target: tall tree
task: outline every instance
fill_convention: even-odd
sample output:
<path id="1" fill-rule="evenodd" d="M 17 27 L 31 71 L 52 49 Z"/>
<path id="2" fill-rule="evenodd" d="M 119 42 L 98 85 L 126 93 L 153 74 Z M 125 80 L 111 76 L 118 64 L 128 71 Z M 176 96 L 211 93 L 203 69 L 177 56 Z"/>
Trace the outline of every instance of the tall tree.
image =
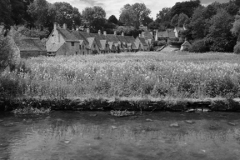
<path id="1" fill-rule="evenodd" d="M 90 24 L 96 19 L 105 19 L 106 15 L 106 14 L 105 10 L 102 7 L 96 6 L 92 7 L 88 7 L 83 10 L 82 13 L 83 18 L 85 22 Z"/>
<path id="2" fill-rule="evenodd" d="M 69 3 L 63 2 L 57 2 L 53 4 L 55 9 L 55 20 L 60 24 L 66 23 L 68 27 L 69 28 L 71 29 L 75 27 L 75 25 L 80 25 L 81 23 L 81 16 L 77 8 L 72 7 Z"/>
<path id="3" fill-rule="evenodd" d="M 112 15 L 108 18 L 108 22 L 111 23 L 118 25 L 117 24 L 119 23 L 117 18 L 113 15 Z"/>
<path id="4" fill-rule="evenodd" d="M 142 23 L 146 17 L 148 17 L 151 12 L 150 9 L 148 9 L 144 3 L 136 3 L 132 5 L 127 4 L 121 9 L 120 20 L 121 22 L 127 25 L 134 25 L 137 30 Z"/>
<path id="5" fill-rule="evenodd" d="M 11 17 L 11 5 L 10 0 L 0 0 L 0 22 L 2 22 L 7 25 L 12 25 L 13 23 L 13 21 Z"/>
<path id="6" fill-rule="evenodd" d="M 179 14 L 183 13 L 187 15 L 189 17 L 191 17 L 194 11 L 197 7 L 201 6 L 201 4 L 200 0 L 190 0 L 192 1 L 178 2 L 172 7 L 171 12 L 171 17 L 175 16 L 176 14 L 180 15 Z"/>
<path id="7" fill-rule="evenodd" d="M 85 24 L 88 25 L 93 32 L 97 32 L 99 30 L 103 30 L 103 29 L 106 24 L 106 14 L 105 10 L 102 7 L 96 6 L 92 7 L 89 7 L 85 8 L 82 12 L 83 19 Z"/>
<path id="8" fill-rule="evenodd" d="M 179 17 L 177 13 L 171 20 L 171 25 L 175 27 L 178 26 L 178 21 Z"/>
<path id="9" fill-rule="evenodd" d="M 218 10 L 217 14 L 211 18 L 210 23 L 211 25 L 209 29 L 209 33 L 207 36 L 207 37 L 211 43 L 211 45 L 210 50 L 215 51 L 225 51 L 232 52 L 236 41 L 234 40 L 236 40 L 231 33 L 232 24 L 234 20 L 232 16 L 225 10 L 223 9 L 219 9 L 221 10 Z"/>
<path id="10" fill-rule="evenodd" d="M 205 37 L 206 36 L 205 32 L 206 28 L 205 29 L 206 25 L 206 24 L 204 16 L 204 7 L 198 7 L 194 12 L 192 16 L 192 18 L 190 24 L 190 25 L 192 36 L 195 39 L 201 39 Z"/>
<path id="11" fill-rule="evenodd" d="M 45 26 L 45 25 L 47 21 L 48 6 L 49 6 L 48 2 L 45 0 L 34 0 L 34 2 L 29 5 L 28 8 L 28 12 L 31 16 L 34 21 L 34 24 L 38 26 Z"/>
<path id="12" fill-rule="evenodd" d="M 181 13 L 178 18 L 178 26 L 181 27 L 187 23 L 189 22 L 189 18 L 186 14 L 182 13 Z"/>

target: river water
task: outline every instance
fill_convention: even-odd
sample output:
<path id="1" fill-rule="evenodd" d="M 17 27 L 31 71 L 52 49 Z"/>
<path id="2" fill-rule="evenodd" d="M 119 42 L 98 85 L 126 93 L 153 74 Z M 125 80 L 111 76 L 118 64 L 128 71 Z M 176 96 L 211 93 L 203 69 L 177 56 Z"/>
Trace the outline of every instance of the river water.
<path id="1" fill-rule="evenodd" d="M 153 113 L 147 112 L 142 115 L 131 117 L 113 117 L 107 112 L 63 112 L 57 111 L 49 114 L 41 116 L 37 115 L 29 115 L 15 116 L 11 114 L 0 114 L 0 159 L 3 160 L 160 160 L 158 159 L 168 160 L 240 160 L 240 117 L 239 113 L 181 113 L 159 112 Z"/>

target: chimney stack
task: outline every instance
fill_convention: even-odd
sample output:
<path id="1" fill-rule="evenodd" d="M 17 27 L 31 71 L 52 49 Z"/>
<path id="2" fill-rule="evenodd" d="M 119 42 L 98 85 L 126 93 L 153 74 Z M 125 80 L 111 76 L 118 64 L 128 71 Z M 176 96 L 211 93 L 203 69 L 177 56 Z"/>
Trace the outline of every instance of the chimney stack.
<path id="1" fill-rule="evenodd" d="M 124 32 L 123 31 L 121 35 L 124 36 Z"/>
<path id="2" fill-rule="evenodd" d="M 101 30 L 98 30 L 98 34 L 101 35 Z"/>
<path id="3" fill-rule="evenodd" d="M 117 35 L 117 31 L 114 31 L 114 35 L 116 36 Z"/>
<path id="4" fill-rule="evenodd" d="M 63 29 L 67 29 L 67 24 L 65 22 L 63 25 Z"/>
<path id="5" fill-rule="evenodd" d="M 86 29 L 87 33 L 90 33 L 90 29 L 88 28 Z"/>
<path id="6" fill-rule="evenodd" d="M 54 30 L 56 30 L 58 26 L 57 22 L 54 22 Z"/>
<path id="7" fill-rule="evenodd" d="M 141 38 L 141 34 L 139 34 L 139 38 Z"/>
<path id="8" fill-rule="evenodd" d="M 145 35 L 144 37 L 145 32 L 142 32 L 142 35 L 141 35 L 144 39 Z"/>
<path id="9" fill-rule="evenodd" d="M 103 33 L 105 37 L 107 34 L 107 32 L 105 31 Z"/>

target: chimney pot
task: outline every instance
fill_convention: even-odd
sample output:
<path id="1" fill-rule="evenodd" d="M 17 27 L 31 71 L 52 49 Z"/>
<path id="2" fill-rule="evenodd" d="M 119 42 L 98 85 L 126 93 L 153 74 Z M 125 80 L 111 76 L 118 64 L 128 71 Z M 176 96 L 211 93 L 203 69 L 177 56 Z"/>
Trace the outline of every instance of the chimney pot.
<path id="1" fill-rule="evenodd" d="M 101 35 L 101 30 L 98 30 L 98 34 Z"/>
<path id="2" fill-rule="evenodd" d="M 58 25 L 55 21 L 54 23 L 54 30 L 56 30 L 58 26 Z"/>
<path id="3" fill-rule="evenodd" d="M 122 36 L 124 36 L 124 32 L 122 32 Z"/>
<path id="4" fill-rule="evenodd" d="M 67 29 L 67 24 L 65 22 L 63 25 L 63 29 Z"/>
<path id="5" fill-rule="evenodd" d="M 114 35 L 117 35 L 117 31 L 114 31 Z"/>
<path id="6" fill-rule="evenodd" d="M 88 34 L 89 32 L 90 34 L 90 29 L 89 28 L 86 29 Z"/>
<path id="7" fill-rule="evenodd" d="M 107 33 L 105 30 L 103 33 L 106 37 Z"/>

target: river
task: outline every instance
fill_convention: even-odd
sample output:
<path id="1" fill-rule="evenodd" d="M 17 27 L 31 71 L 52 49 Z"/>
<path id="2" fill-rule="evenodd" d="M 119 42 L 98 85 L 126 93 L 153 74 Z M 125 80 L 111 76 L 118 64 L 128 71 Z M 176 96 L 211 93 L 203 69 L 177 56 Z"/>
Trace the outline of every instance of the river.
<path id="1" fill-rule="evenodd" d="M 113 117 L 107 112 L 70 112 L 54 111 L 47 115 L 16 115 L 5 113 L 0 114 L 0 159 L 3 160 L 157 160 L 161 159 L 166 160 L 197 160 L 201 159 L 208 160 L 240 160 L 240 113 L 234 113 L 215 112 L 207 113 L 197 113 L 145 112 L 141 115 L 129 117 Z"/>

